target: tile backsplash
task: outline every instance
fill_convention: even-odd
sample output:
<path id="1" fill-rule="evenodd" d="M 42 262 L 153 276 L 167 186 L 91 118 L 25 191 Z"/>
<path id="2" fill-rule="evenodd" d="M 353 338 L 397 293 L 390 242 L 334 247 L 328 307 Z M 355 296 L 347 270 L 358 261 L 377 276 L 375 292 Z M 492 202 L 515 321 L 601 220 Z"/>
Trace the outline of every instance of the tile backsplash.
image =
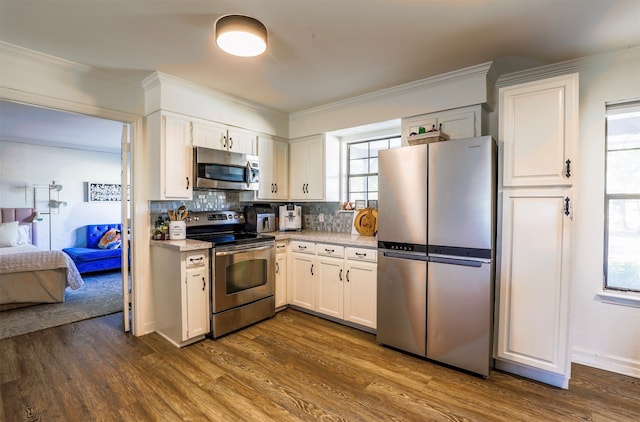
<path id="1" fill-rule="evenodd" d="M 190 211 L 217 211 L 224 210 L 243 211 L 244 207 L 254 202 L 241 201 L 240 192 L 226 191 L 206 191 L 194 191 L 194 199 L 190 201 L 150 201 L 151 221 L 152 227 L 159 215 L 166 219 L 167 210 L 176 209 L 183 205 Z M 353 217 L 353 211 L 342 211 L 341 203 L 335 202 L 317 203 L 293 202 L 297 205 L 301 205 L 303 218 L 302 229 L 347 233 L 351 232 Z M 268 203 L 273 207 L 277 216 L 279 206 L 287 202 L 276 202 L 260 201 L 260 203 Z"/>

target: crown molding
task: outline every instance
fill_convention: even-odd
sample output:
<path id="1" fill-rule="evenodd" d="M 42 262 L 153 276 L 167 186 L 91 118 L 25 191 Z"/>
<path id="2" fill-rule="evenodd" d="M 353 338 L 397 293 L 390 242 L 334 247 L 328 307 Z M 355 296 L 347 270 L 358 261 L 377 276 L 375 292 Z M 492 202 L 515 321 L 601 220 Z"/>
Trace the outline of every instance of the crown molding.
<path id="1" fill-rule="evenodd" d="M 604 62 L 612 63 L 630 57 L 640 58 L 640 45 L 637 45 L 613 51 L 587 56 L 580 58 L 542 66 L 502 75 L 496 80 L 496 87 L 498 88 L 515 84 L 530 82 L 551 77 L 564 75 L 568 73 L 573 73 L 600 65 Z"/>
<path id="2" fill-rule="evenodd" d="M 317 113 L 340 109 L 356 104 L 367 103 L 380 98 L 387 98 L 406 94 L 421 90 L 429 89 L 438 86 L 449 84 L 455 82 L 480 76 L 484 77 L 488 76 L 494 62 L 487 62 L 481 64 L 462 69 L 457 70 L 411 82 L 372 92 L 304 110 L 296 112 L 290 114 L 290 118 L 294 119 L 300 117 Z"/>
<path id="3" fill-rule="evenodd" d="M 287 118 L 287 114 L 275 109 L 234 96 L 208 87 L 161 72 L 156 71 L 141 82 L 145 91 L 164 85 L 170 85 L 182 87 L 191 90 L 195 90 L 199 92 L 206 92 L 207 94 L 222 100 L 234 103 L 254 110 L 267 112 L 273 114 L 279 114 Z"/>
<path id="4" fill-rule="evenodd" d="M 120 78 L 105 70 L 91 66 L 68 60 L 2 41 L 0 41 L 0 56 L 12 56 L 24 60 L 43 65 L 60 69 L 67 72 L 94 75 L 102 79 L 122 84 L 139 87 L 138 83 L 124 78 Z"/>
<path id="5" fill-rule="evenodd" d="M 83 72 L 85 73 L 96 70 L 90 66 L 81 64 L 29 49 L 2 41 L 0 41 L 0 53 L 3 55 L 19 57 L 33 62 L 57 67 L 66 70 L 72 70 L 78 72 Z"/>

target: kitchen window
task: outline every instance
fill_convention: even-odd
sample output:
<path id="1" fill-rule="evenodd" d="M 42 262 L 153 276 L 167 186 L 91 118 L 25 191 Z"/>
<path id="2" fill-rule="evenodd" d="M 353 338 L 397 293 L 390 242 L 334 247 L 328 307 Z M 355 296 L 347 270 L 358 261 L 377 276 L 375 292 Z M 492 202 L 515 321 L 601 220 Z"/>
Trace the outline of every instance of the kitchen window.
<path id="1" fill-rule="evenodd" d="M 369 201 L 378 199 L 378 152 L 382 150 L 394 148 L 401 146 L 401 136 L 394 136 L 351 143 L 347 145 L 347 157 L 348 201 L 353 202 L 357 200 L 364 200 Z"/>
<path id="2" fill-rule="evenodd" d="M 635 102 L 607 106 L 606 125 L 605 230 L 604 288 L 608 290 L 627 292 L 640 292 L 640 101 Z"/>

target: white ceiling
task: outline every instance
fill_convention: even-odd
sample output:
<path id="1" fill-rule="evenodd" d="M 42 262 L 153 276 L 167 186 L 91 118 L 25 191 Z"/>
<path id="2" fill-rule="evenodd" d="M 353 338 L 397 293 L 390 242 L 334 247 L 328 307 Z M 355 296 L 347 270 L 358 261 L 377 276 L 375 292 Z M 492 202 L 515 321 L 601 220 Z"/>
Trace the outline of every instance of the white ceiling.
<path id="1" fill-rule="evenodd" d="M 173 0 L 0 0 L 0 40 L 61 58 L 106 70 L 124 78 L 138 81 L 157 70 L 260 104 L 289 113 L 490 61 L 519 61 L 528 65 L 553 63 L 624 47 L 640 44 L 640 0 L 264 0 L 211 0 L 207 1 Z M 268 28 L 269 46 L 266 54 L 257 58 L 237 58 L 225 54 L 212 45 L 211 38 L 215 20 L 226 14 L 245 14 L 259 19 Z"/>

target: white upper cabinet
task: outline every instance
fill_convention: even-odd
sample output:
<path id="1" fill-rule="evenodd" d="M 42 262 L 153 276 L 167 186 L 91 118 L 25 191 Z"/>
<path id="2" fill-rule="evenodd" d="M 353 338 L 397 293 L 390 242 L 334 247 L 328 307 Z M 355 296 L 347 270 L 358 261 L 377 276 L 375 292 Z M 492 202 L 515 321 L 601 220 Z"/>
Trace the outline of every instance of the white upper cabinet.
<path id="1" fill-rule="evenodd" d="M 499 89 L 500 101 L 500 141 L 503 146 L 503 186 L 508 187 L 531 186 L 569 186 L 573 184 L 578 134 L 578 73 L 503 88 Z"/>
<path id="2" fill-rule="evenodd" d="M 218 123 L 199 120 L 192 120 L 193 130 L 193 146 L 203 147 L 220 150 L 256 155 L 257 145 L 257 137 L 255 132 L 232 127 Z"/>
<path id="3" fill-rule="evenodd" d="M 192 178 L 191 174 L 192 164 L 191 127 L 189 119 L 175 114 L 157 111 L 147 117 L 147 129 L 149 164 L 149 200 L 192 199 Z"/>
<path id="4" fill-rule="evenodd" d="M 228 133 L 228 150 L 232 152 L 242 153 L 252 155 L 257 155 L 257 133 L 237 128 L 229 128 Z"/>
<path id="5" fill-rule="evenodd" d="M 263 135 L 258 136 L 258 153 L 260 164 L 260 179 L 258 195 L 258 199 L 281 200 L 286 200 L 288 197 L 288 149 L 289 147 L 287 142 L 279 141 L 269 136 Z"/>
<path id="6" fill-rule="evenodd" d="M 227 135 L 227 126 L 220 124 L 216 124 L 211 122 L 197 121 L 192 121 L 193 129 L 193 146 L 222 150 L 228 150 L 227 144 L 228 142 Z"/>
<path id="7" fill-rule="evenodd" d="M 339 201 L 340 177 L 340 151 L 339 142 L 336 138 L 323 135 L 318 135 L 292 141 L 290 145 L 290 171 L 289 196 L 290 200 L 333 201 Z"/>
<path id="8" fill-rule="evenodd" d="M 460 139 L 479 136 L 482 136 L 482 124 L 484 117 L 484 113 L 481 105 L 468 107 L 406 118 L 402 119 L 402 141 L 403 145 L 407 145 L 407 139 L 413 133 L 418 134 L 421 127 L 428 131 L 434 128 L 441 131 L 450 137 L 448 139 Z"/>

